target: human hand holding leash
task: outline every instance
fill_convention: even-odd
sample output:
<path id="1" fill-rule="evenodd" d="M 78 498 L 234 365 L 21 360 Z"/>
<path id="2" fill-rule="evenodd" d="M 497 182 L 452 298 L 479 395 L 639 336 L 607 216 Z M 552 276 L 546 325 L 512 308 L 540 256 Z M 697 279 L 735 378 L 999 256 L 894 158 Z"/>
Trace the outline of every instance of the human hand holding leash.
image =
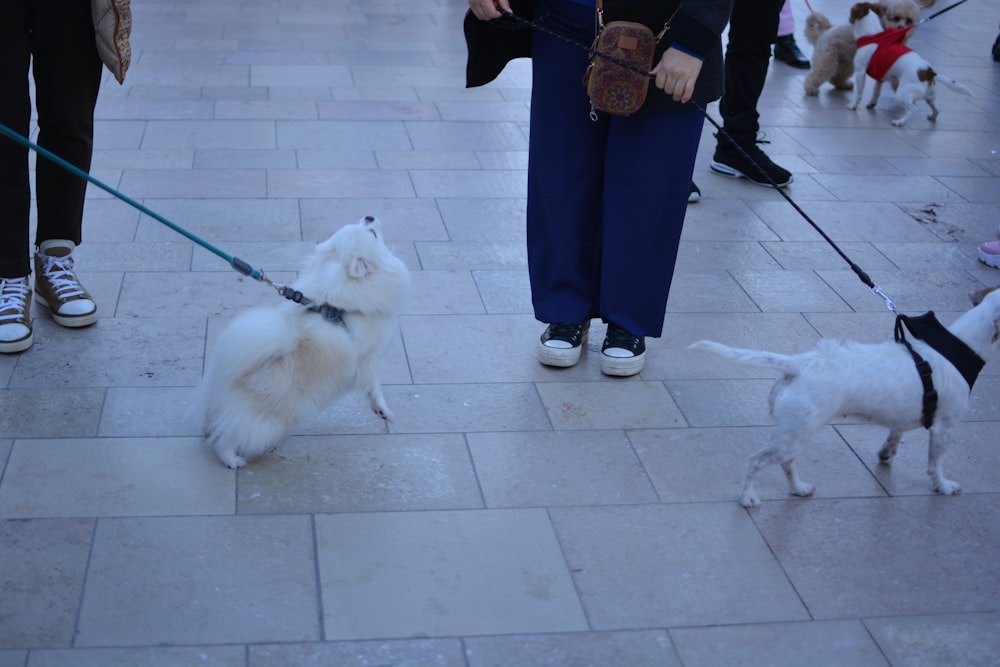
<path id="1" fill-rule="evenodd" d="M 469 0 L 469 5 L 471 10 L 476 17 L 481 20 L 488 21 L 498 18 L 507 13 L 511 13 L 510 0 Z"/>
<path id="2" fill-rule="evenodd" d="M 672 96 L 675 101 L 686 103 L 692 99 L 697 79 L 701 71 L 703 62 L 699 59 L 675 48 L 668 48 L 652 71 L 656 86 Z"/>

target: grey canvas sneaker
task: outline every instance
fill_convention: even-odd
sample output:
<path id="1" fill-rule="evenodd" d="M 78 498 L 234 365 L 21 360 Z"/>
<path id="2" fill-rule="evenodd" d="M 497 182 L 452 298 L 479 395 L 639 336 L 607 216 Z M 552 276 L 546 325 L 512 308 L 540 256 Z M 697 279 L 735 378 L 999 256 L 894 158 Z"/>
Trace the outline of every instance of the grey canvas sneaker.
<path id="1" fill-rule="evenodd" d="M 35 299 L 41 304 L 49 309 L 55 322 L 63 326 L 72 328 L 88 326 L 97 320 L 96 305 L 91 297 L 79 282 L 73 271 L 73 259 L 72 254 L 76 244 L 67 240 L 47 240 L 39 246 L 34 256 L 35 268 Z"/>
<path id="2" fill-rule="evenodd" d="M 20 278 L 0 278 L 0 353 L 16 353 L 28 349 L 33 343 L 30 312 L 31 289 L 28 276 Z"/>

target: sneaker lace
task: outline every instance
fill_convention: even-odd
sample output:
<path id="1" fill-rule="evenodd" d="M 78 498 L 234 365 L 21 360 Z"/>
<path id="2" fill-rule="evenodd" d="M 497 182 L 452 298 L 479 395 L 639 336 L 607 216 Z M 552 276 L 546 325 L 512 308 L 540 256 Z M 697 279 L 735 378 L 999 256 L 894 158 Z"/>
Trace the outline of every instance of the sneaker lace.
<path id="1" fill-rule="evenodd" d="M 46 279 L 51 285 L 56 296 L 61 299 L 82 295 L 84 291 L 73 271 L 73 261 L 71 256 L 58 257 L 46 255 L 41 255 L 44 263 L 43 272 Z"/>
<path id="2" fill-rule="evenodd" d="M 639 337 L 632 334 L 620 326 L 610 325 L 606 334 L 607 341 L 606 348 L 617 348 L 634 351 L 638 344 Z"/>
<path id="3" fill-rule="evenodd" d="M 23 314 L 26 306 L 28 291 L 27 285 L 23 279 L 0 279 L 0 322 L 20 319 Z"/>

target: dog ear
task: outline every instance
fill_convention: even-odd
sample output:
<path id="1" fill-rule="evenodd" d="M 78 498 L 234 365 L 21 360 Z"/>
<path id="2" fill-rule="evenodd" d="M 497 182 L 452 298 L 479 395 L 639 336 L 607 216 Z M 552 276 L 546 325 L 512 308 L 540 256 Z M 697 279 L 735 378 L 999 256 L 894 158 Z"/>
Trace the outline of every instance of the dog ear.
<path id="1" fill-rule="evenodd" d="M 363 278 L 371 272 L 368 262 L 364 257 L 357 256 L 352 258 L 348 264 L 348 275 L 353 278 L 358 279 Z"/>

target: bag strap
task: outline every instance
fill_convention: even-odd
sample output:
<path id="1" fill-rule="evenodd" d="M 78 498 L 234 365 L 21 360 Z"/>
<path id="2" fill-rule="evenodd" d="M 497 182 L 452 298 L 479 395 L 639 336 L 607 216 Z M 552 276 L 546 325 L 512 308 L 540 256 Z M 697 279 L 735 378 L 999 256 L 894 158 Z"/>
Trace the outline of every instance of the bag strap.
<path id="1" fill-rule="evenodd" d="M 669 32 L 672 20 L 681 9 L 682 5 L 681 3 L 666 21 L 660 31 L 654 38 L 658 44 L 664 36 Z M 597 30 L 598 34 L 604 30 L 605 26 L 603 15 L 603 0 L 596 0 L 596 12 Z"/>

